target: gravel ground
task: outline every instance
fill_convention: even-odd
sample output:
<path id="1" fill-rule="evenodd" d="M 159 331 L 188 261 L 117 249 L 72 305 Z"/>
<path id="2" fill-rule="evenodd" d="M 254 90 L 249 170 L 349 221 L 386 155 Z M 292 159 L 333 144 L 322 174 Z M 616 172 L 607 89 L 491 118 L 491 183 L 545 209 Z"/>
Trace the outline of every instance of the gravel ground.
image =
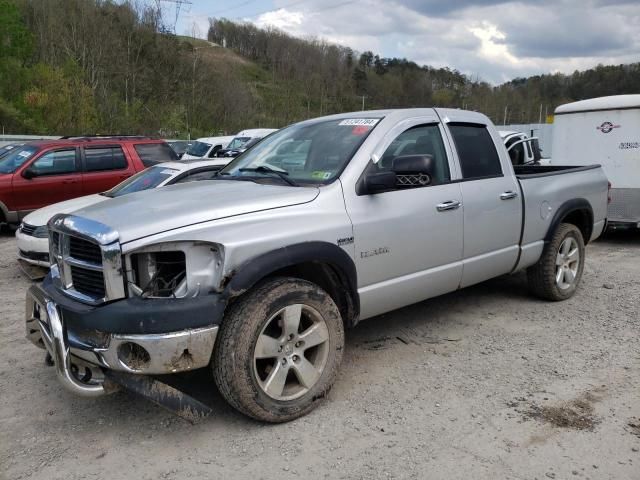
<path id="1" fill-rule="evenodd" d="M 621 232 L 590 245 L 581 288 L 570 301 L 548 304 L 529 297 L 523 274 L 501 278 L 369 320 L 347 333 L 347 346 L 341 373 L 327 401 L 308 416 L 284 425 L 261 425 L 236 413 L 222 401 L 206 371 L 191 377 L 201 396 L 214 406 L 215 415 L 194 426 L 131 394 L 121 393 L 95 400 L 80 399 L 64 391 L 55 379 L 53 369 L 44 365 L 44 354 L 24 339 L 23 313 L 24 294 L 29 284 L 15 264 L 15 242 L 10 234 L 0 235 L 0 354 L 0 479 L 136 478 L 141 479 L 202 477 L 215 478 L 315 478 L 544 479 L 549 478 L 640 479 L 640 233 Z"/>

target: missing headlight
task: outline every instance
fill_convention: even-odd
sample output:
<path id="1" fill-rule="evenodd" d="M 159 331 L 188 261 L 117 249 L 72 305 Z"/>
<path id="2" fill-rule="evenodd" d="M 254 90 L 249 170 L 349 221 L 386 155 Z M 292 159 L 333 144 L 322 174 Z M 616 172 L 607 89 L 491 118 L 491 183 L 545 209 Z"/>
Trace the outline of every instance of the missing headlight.
<path id="1" fill-rule="evenodd" d="M 132 287 L 139 296 L 146 297 L 182 297 L 187 293 L 186 276 L 186 260 L 184 251 L 162 251 L 160 252 L 151 252 L 139 253 L 132 255 L 132 266 L 135 278 L 135 283 Z"/>

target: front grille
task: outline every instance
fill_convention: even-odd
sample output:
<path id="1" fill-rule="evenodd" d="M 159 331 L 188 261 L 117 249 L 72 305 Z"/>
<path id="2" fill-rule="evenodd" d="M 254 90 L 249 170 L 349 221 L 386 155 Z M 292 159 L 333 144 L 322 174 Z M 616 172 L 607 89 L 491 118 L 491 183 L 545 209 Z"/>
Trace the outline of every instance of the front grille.
<path id="1" fill-rule="evenodd" d="M 100 247 L 96 244 L 77 237 L 69 237 L 69 256 L 76 259 L 98 265 L 102 265 L 102 253 Z"/>
<path id="2" fill-rule="evenodd" d="M 117 233 L 103 224 L 79 217 L 58 215 L 49 222 L 50 256 L 52 264 L 52 277 L 63 293 L 84 303 L 95 305 L 108 301 L 125 298 L 125 285 L 122 270 L 120 246 Z"/>
<path id="3" fill-rule="evenodd" d="M 33 236 L 37 227 L 29 224 L 23 223 L 21 227 L 21 231 L 24 235 Z"/>
<path id="4" fill-rule="evenodd" d="M 98 298 L 103 298 L 105 295 L 105 288 L 103 272 L 101 271 L 91 270 L 76 266 L 70 267 L 73 286 L 75 290 L 83 294 Z"/>

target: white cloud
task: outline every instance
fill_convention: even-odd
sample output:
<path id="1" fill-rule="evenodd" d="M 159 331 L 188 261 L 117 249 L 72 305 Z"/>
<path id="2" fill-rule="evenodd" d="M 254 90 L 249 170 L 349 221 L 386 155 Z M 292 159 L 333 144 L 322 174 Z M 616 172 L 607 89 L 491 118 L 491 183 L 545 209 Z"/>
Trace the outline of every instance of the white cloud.
<path id="1" fill-rule="evenodd" d="M 317 37 L 361 51 L 369 50 L 387 57 L 396 56 L 405 57 L 418 63 L 438 67 L 448 67 L 496 83 L 517 77 L 558 71 L 566 73 L 595 66 L 599 63 L 609 64 L 628 63 L 640 60 L 640 3 L 621 0 L 466 0 L 459 1 L 425 0 L 309 0 L 295 4 L 288 0 L 276 0 L 277 10 L 265 13 L 253 20 L 259 27 L 274 26 L 298 37 Z"/>

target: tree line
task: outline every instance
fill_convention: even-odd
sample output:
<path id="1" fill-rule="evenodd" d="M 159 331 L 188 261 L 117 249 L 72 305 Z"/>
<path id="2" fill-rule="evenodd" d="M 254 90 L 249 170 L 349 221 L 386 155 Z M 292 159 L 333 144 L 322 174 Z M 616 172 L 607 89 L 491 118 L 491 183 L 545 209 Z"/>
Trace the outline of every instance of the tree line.
<path id="1" fill-rule="evenodd" d="M 561 103 L 597 96 L 640 92 L 640 63 L 612 66 L 602 66 L 568 75 L 552 74 L 515 79 L 496 87 L 451 68 L 434 68 L 402 58 L 383 58 L 371 51 L 359 52 L 318 39 L 300 39 L 273 28 L 261 29 L 251 24 L 211 18 L 207 41 L 176 36 L 167 28 L 153 2 L 101 0 L 0 0 L 0 123 L 5 132 L 51 134 L 132 133 L 179 137 L 208 135 L 254 127 L 279 127 L 305 118 L 339 112 L 365 109 L 429 106 L 465 108 L 484 112 L 497 124 L 537 122 Z"/>

